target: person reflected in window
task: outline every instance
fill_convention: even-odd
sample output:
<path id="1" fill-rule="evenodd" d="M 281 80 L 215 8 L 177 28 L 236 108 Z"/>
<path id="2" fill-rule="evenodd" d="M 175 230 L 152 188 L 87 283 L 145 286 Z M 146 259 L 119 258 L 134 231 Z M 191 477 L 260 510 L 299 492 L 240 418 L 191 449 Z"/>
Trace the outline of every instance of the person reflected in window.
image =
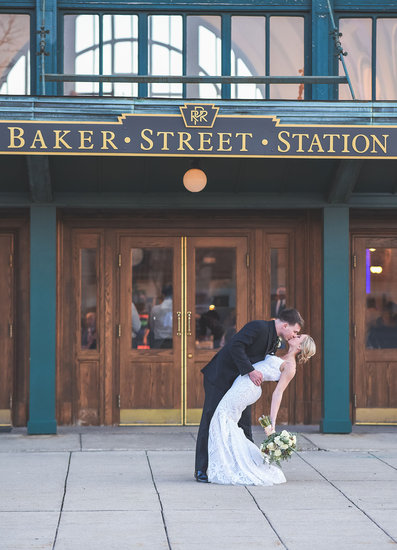
<path id="1" fill-rule="evenodd" d="M 96 317 L 96 312 L 87 312 L 82 324 L 82 336 L 81 345 L 82 349 L 96 349 L 97 347 Z"/>
<path id="2" fill-rule="evenodd" d="M 276 295 L 272 295 L 271 306 L 271 318 L 277 318 L 282 311 L 286 309 L 286 286 L 279 286 L 276 291 Z"/>
<path id="3" fill-rule="evenodd" d="M 202 314 L 199 319 L 198 324 L 198 338 L 199 342 L 202 341 L 207 340 L 209 335 L 213 337 L 213 349 L 221 348 L 221 340 L 224 333 L 224 329 L 221 322 L 219 315 L 215 308 L 214 309 L 210 309 Z"/>
<path id="4" fill-rule="evenodd" d="M 172 285 L 165 285 L 162 290 L 162 300 L 160 304 L 152 307 L 150 316 L 150 326 L 152 347 L 158 349 L 168 349 L 172 348 L 173 324 L 173 299 L 172 301 L 173 290 Z"/>

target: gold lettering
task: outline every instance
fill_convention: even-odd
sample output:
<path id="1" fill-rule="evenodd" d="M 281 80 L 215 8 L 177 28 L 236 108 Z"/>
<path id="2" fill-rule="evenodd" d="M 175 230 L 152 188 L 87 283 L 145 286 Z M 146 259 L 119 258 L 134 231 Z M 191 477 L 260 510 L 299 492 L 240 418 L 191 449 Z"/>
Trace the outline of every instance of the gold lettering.
<path id="1" fill-rule="evenodd" d="M 157 136 L 163 136 L 163 145 L 161 149 L 161 150 L 165 150 L 167 151 L 169 150 L 168 143 L 168 135 L 174 136 L 174 132 L 168 131 L 159 131 L 161 132 L 157 132 Z"/>
<path id="2" fill-rule="evenodd" d="M 351 136 L 348 134 L 342 134 L 342 136 L 344 139 L 344 147 L 342 151 L 343 153 L 348 152 L 346 153 L 350 152 L 348 148 L 348 138 Z"/>
<path id="3" fill-rule="evenodd" d="M 236 133 L 236 137 L 242 136 L 240 152 L 245 151 L 247 151 L 246 142 L 247 137 L 253 137 L 253 134 L 251 133 Z"/>
<path id="4" fill-rule="evenodd" d="M 303 147 L 303 137 L 305 137 L 309 139 L 309 134 L 292 134 L 292 138 L 298 137 L 298 150 L 297 148 L 296 152 L 304 152 Z"/>
<path id="5" fill-rule="evenodd" d="M 91 149 L 95 146 L 92 143 L 92 139 L 93 131 L 87 130 L 83 131 L 79 129 L 80 139 L 80 144 L 79 149 Z M 91 145 L 87 146 L 85 145 L 87 141 Z"/>
<path id="6" fill-rule="evenodd" d="M 115 136 L 114 132 L 110 131 L 103 131 L 102 129 L 103 143 L 101 149 L 108 149 L 108 143 L 113 149 L 118 150 L 117 146 L 113 143 L 114 138 L 115 140 Z M 108 136 L 109 133 L 109 138 Z"/>
<path id="7" fill-rule="evenodd" d="M 194 150 L 192 146 L 190 144 L 191 136 L 192 135 L 187 132 L 178 132 L 179 136 L 179 146 L 177 150 L 179 151 L 183 151 L 185 150 L 183 146 L 186 145 L 189 149 L 193 151 Z"/>
<path id="8" fill-rule="evenodd" d="M 278 147 L 278 151 L 281 152 L 286 152 L 290 150 L 290 144 L 287 140 L 282 137 L 282 134 L 286 134 L 286 137 L 289 138 L 290 134 L 288 131 L 280 131 L 278 135 L 278 139 L 287 146 L 285 147 L 287 148 L 283 149 L 281 148 L 279 144 Z"/>
<path id="9" fill-rule="evenodd" d="M 323 138 L 329 138 L 329 144 L 327 153 L 328 152 L 335 152 L 334 147 L 334 137 L 340 139 L 340 135 L 338 134 L 323 134 Z"/>
<path id="10" fill-rule="evenodd" d="M 59 130 L 54 130 L 55 136 L 55 142 L 54 149 L 61 149 L 61 144 L 60 146 L 61 142 L 63 146 L 68 149 L 72 149 L 72 148 L 65 140 L 64 142 L 64 138 L 69 132 L 70 134 L 70 130 L 65 131 Z M 62 136 L 61 134 L 62 131 Z"/>
<path id="11" fill-rule="evenodd" d="M 318 149 L 317 153 L 318 152 L 324 152 L 324 150 L 321 144 L 318 134 L 314 134 L 310 147 L 308 150 L 308 152 L 313 152 L 313 146 L 316 146 Z"/>
<path id="12" fill-rule="evenodd" d="M 31 149 L 35 149 L 36 147 L 35 143 L 37 142 L 35 141 L 39 141 L 41 145 L 40 149 L 47 149 L 42 133 L 40 130 L 37 130 L 37 131 L 30 147 Z"/>
<path id="13" fill-rule="evenodd" d="M 373 143 L 373 147 L 371 151 L 371 153 L 375 153 L 377 152 L 375 148 L 375 141 L 377 144 L 382 150 L 386 155 L 387 151 L 387 137 L 388 139 L 389 135 L 382 135 L 383 139 L 384 137 L 384 142 L 382 146 L 382 144 L 376 135 L 371 135 L 371 136 Z"/>
<path id="14" fill-rule="evenodd" d="M 145 147 L 142 142 L 140 145 L 141 149 L 144 150 L 151 150 L 153 147 L 153 141 L 145 134 L 148 133 L 151 135 L 153 135 L 153 131 L 150 129 L 146 128 L 141 131 L 141 137 L 150 145 Z"/>
<path id="15" fill-rule="evenodd" d="M 368 149 L 370 144 L 369 143 L 369 139 L 366 135 L 362 134 L 357 134 L 359 135 L 354 136 L 352 140 L 352 146 L 355 152 L 360 153 L 365 153 Z M 357 141 L 359 137 L 364 138 L 364 141 L 365 145 L 364 149 L 360 150 L 358 149 L 357 145 Z"/>
<path id="16" fill-rule="evenodd" d="M 219 146 L 217 150 L 220 151 L 230 151 L 232 150 L 232 146 L 230 146 L 230 141 L 232 134 L 230 133 L 226 133 L 220 132 L 219 134 L 218 132 L 219 140 Z M 229 145 L 229 148 L 225 149 L 223 145 Z M 229 136 L 225 138 L 224 136 Z"/>
<path id="17" fill-rule="evenodd" d="M 8 128 L 10 132 L 10 143 L 8 147 L 9 148 L 20 148 L 24 146 L 25 145 L 25 141 L 22 136 L 24 135 L 24 131 L 22 128 L 18 127 L 8 127 Z M 19 140 L 19 144 L 17 145 L 15 144 L 15 140 Z M 17 135 L 16 131 L 18 131 Z"/>
<path id="18" fill-rule="evenodd" d="M 210 151 L 214 150 L 212 145 L 208 148 L 204 148 L 204 144 L 206 144 L 210 145 L 211 143 L 212 133 L 208 132 L 198 132 L 200 139 L 199 151 Z M 208 136 L 208 137 L 204 139 L 204 136 Z"/>

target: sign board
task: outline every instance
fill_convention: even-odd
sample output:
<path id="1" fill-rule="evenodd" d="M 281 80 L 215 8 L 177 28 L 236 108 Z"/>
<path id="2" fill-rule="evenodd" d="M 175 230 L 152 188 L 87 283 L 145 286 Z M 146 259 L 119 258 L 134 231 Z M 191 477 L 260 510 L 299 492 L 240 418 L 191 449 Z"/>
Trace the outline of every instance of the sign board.
<path id="1" fill-rule="evenodd" d="M 281 158 L 397 158 L 397 126 L 372 126 L 282 124 L 277 116 L 263 116 L 222 114 L 221 108 L 214 104 L 192 103 L 180 107 L 180 114 L 123 114 L 114 122 L 68 121 L 0 121 L 0 154 L 95 155 L 219 157 Z"/>

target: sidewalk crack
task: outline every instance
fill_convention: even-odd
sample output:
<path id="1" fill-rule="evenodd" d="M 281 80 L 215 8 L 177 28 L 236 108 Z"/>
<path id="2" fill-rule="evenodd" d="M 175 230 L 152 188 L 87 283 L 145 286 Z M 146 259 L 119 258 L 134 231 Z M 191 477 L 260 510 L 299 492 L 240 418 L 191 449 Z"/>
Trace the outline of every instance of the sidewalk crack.
<path id="1" fill-rule="evenodd" d="M 148 451 L 145 451 L 146 456 L 153 484 L 158 498 L 160 507 L 163 524 L 165 532 L 169 550 L 173 550 L 172 549 L 169 537 L 168 530 L 166 522 L 165 517 L 163 506 L 159 492 L 155 481 L 153 472 L 148 454 Z"/>
<path id="2" fill-rule="evenodd" d="M 270 520 L 265 513 L 260 507 L 257 501 L 254 496 L 248 488 L 246 485 L 245 488 L 252 498 L 256 505 L 258 509 L 262 514 L 268 523 L 280 542 L 286 550 L 288 550 L 288 548 L 278 533 L 273 525 Z"/>
<path id="3" fill-rule="evenodd" d="M 380 461 L 391 468 L 395 470 L 397 470 L 397 467 L 395 467 L 379 457 L 371 452 L 369 452 L 367 453 Z"/>
<path id="4" fill-rule="evenodd" d="M 66 495 L 68 478 L 70 470 L 70 468 L 72 452 L 69 452 L 69 457 L 66 475 L 65 478 L 63 495 L 60 509 L 59 514 L 54 540 L 52 548 L 52 550 L 54 550 L 57 540 L 60 524 L 61 519 Z"/>
<path id="5" fill-rule="evenodd" d="M 361 512 L 373 523 L 388 537 L 395 543 L 397 543 L 397 540 L 393 537 L 381 526 L 370 516 L 355 502 L 350 498 L 336 485 L 331 481 L 326 478 L 319 470 L 304 458 L 303 458 L 299 452 L 295 453 L 307 464 L 313 469 L 326 481 L 347 499 L 356 508 Z"/>

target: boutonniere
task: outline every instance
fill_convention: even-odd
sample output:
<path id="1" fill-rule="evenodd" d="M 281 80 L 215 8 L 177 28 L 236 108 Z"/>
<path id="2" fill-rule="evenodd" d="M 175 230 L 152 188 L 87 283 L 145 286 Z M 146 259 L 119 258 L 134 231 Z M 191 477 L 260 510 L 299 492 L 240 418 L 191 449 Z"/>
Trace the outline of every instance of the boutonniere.
<path id="1" fill-rule="evenodd" d="M 277 336 L 276 345 L 276 349 L 277 349 L 281 348 L 282 342 L 280 338 L 278 337 Z"/>

